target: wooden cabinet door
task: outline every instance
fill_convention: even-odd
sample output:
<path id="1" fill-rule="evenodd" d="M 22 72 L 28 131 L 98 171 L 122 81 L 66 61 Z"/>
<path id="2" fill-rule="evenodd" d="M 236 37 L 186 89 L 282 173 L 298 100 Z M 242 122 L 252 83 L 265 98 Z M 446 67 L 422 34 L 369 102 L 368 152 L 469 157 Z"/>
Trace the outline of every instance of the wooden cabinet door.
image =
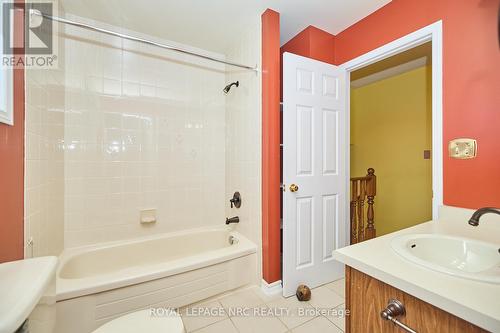
<path id="1" fill-rule="evenodd" d="M 480 328 L 419 299 L 356 270 L 346 266 L 346 307 L 350 312 L 346 320 L 346 332 L 351 333 L 403 333 L 405 331 L 380 317 L 380 312 L 387 306 L 389 299 L 396 299 L 401 301 L 406 309 L 406 315 L 397 319 L 419 333 L 472 333 L 487 332 Z"/>

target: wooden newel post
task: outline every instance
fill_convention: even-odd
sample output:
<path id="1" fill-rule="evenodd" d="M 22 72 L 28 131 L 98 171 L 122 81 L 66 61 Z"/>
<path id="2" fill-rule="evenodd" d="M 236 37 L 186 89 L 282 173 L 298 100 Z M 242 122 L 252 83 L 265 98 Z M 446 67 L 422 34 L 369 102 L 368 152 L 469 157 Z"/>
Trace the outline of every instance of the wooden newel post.
<path id="1" fill-rule="evenodd" d="M 375 171 L 372 167 L 367 170 L 368 174 L 367 175 L 368 178 L 366 191 L 367 197 L 367 224 L 365 232 L 365 239 L 370 239 L 376 237 L 376 230 L 374 224 L 374 198 L 376 195 L 376 180 Z"/>

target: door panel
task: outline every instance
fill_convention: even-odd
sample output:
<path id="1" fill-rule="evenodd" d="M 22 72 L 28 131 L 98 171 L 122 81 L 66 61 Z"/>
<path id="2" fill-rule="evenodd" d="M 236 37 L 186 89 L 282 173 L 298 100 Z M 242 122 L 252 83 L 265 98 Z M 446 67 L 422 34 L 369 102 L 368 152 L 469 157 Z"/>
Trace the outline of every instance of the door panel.
<path id="1" fill-rule="evenodd" d="M 337 195 L 324 195 L 323 198 L 323 224 L 322 222 L 323 230 L 323 262 L 330 260 L 332 260 L 332 251 L 335 250 L 335 246 L 336 242 L 335 237 L 335 226 L 338 220 L 337 214 L 338 206 Z"/>
<path id="2" fill-rule="evenodd" d="M 313 155 L 313 110 L 311 107 L 297 106 L 297 175 L 312 175 Z"/>
<path id="3" fill-rule="evenodd" d="M 283 284 L 285 296 L 293 295 L 298 284 L 305 283 L 311 288 L 343 277 L 343 265 L 332 259 L 332 250 L 345 245 L 346 195 L 347 174 L 345 170 L 346 154 L 346 122 L 344 90 L 345 72 L 332 65 L 287 53 L 283 57 L 283 176 L 285 187 L 283 210 Z M 292 192 L 289 188 L 291 184 L 296 184 L 299 190 Z"/>
<path id="4" fill-rule="evenodd" d="M 313 210 L 313 200 L 310 196 L 309 198 L 302 198 L 297 200 L 297 263 L 296 268 L 302 268 L 312 264 L 313 252 L 312 246 L 313 244 L 313 232 L 312 228 Z"/>
<path id="5" fill-rule="evenodd" d="M 338 142 L 338 136 L 337 138 L 338 128 L 338 116 L 337 111 L 333 110 L 323 109 L 323 114 L 323 175 L 334 175 L 337 173 L 338 163 L 338 158 L 337 154 L 338 150 L 337 146 Z"/>

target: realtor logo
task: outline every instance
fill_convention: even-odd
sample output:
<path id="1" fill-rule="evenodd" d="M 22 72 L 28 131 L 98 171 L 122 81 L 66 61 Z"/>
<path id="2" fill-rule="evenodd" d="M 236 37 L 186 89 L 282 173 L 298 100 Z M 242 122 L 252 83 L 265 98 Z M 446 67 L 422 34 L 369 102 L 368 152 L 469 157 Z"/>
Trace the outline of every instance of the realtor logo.
<path id="1" fill-rule="evenodd" d="M 53 21 L 43 15 L 53 16 L 56 5 L 52 2 L 27 2 L 23 3 L 7 2 L 2 2 L 1 14 L 2 20 L 2 32 L 1 36 L 2 42 L 2 67 L 9 67 L 56 68 L 56 64 L 57 56 L 54 52 L 56 51 L 55 25 Z"/>

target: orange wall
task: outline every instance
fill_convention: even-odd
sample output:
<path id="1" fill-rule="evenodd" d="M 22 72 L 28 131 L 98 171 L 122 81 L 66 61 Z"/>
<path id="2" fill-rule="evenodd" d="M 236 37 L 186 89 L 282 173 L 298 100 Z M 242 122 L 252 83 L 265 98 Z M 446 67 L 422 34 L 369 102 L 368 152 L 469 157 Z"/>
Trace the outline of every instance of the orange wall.
<path id="1" fill-rule="evenodd" d="M 281 53 L 288 52 L 300 55 L 328 63 L 334 63 L 334 56 L 335 36 L 313 26 L 309 26 L 281 47 Z"/>
<path id="2" fill-rule="evenodd" d="M 465 1 L 445 0 L 395 0 L 335 37 L 335 63 L 340 64 L 438 20 L 443 20 L 443 82 L 444 162 L 444 203 L 448 205 L 472 208 L 483 206 L 500 206 L 500 137 L 498 133 L 500 126 L 500 55 L 497 32 L 497 17 L 500 0 L 469 0 Z M 478 157 L 472 160 L 457 160 L 449 158 L 447 154 L 447 141 L 457 137 L 470 137 L 478 139 Z"/>
<path id="3" fill-rule="evenodd" d="M 262 14 L 262 214 L 263 278 L 269 283 L 281 280 L 280 243 L 280 138 L 280 88 L 281 84 L 280 77 L 280 19 L 278 13 L 269 9 Z"/>
<path id="4" fill-rule="evenodd" d="M 500 0 L 393 0 L 393 1 L 354 25 L 333 37 L 334 41 L 329 46 L 324 46 L 324 40 L 312 39 L 305 30 L 283 46 L 282 50 L 325 61 L 317 54 L 329 54 L 333 48 L 335 64 L 341 64 L 385 44 L 439 20 L 443 21 L 443 109 L 444 183 L 444 203 L 448 205 L 471 208 L 483 206 L 500 206 L 500 142 L 498 132 L 500 125 L 500 56 L 497 33 L 497 17 Z M 457 137 L 470 137 L 478 139 L 478 157 L 472 160 L 457 160 L 449 158 L 447 152 L 447 141 Z M 323 53 L 316 51 L 323 47 Z"/>
<path id="5" fill-rule="evenodd" d="M 14 126 L 9 126 L 4 124 L 0 124 L 0 262 L 11 261 L 23 258 L 23 240 L 24 226 L 23 219 L 24 211 L 24 136 L 24 69 L 15 69 L 14 74 Z M 19 38 L 23 23 L 16 20 L 15 25 L 15 39 Z"/>

